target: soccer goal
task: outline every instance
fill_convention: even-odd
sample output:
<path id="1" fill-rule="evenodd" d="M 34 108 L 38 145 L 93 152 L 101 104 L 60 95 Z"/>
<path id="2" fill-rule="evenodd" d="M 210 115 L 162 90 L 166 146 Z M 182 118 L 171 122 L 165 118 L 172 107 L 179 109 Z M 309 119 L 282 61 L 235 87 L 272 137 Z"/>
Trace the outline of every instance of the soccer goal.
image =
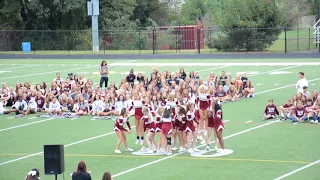
<path id="1" fill-rule="evenodd" d="M 314 33 L 314 43 L 316 43 L 319 47 L 320 43 L 320 18 L 315 24 L 313 27 L 314 31 L 313 35 Z"/>

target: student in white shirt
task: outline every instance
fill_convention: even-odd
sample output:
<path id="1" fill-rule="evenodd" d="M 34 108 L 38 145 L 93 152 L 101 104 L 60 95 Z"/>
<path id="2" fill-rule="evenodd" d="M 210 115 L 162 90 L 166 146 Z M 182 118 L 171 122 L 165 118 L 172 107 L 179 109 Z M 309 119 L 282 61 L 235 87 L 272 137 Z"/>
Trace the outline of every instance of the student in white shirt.
<path id="1" fill-rule="evenodd" d="M 31 114 L 35 114 L 37 111 L 37 104 L 34 99 L 29 96 L 28 97 L 27 95 L 26 100 L 28 103 L 28 108 L 25 114 L 26 115 Z"/>
<path id="2" fill-rule="evenodd" d="M 0 102 L 0 115 L 7 114 L 12 113 L 10 112 L 15 112 L 16 110 L 15 109 L 5 110 L 4 108 L 4 104 L 1 100 Z"/>
<path id="3" fill-rule="evenodd" d="M 18 96 L 18 100 L 15 104 L 14 106 L 16 110 L 15 113 L 16 111 L 16 115 L 21 114 L 23 114 L 24 115 L 27 110 L 28 107 L 26 101 L 24 101 L 22 96 Z"/>
<path id="4" fill-rule="evenodd" d="M 92 104 L 92 111 L 91 111 L 93 116 L 100 115 L 104 110 L 104 102 L 100 99 L 99 95 L 96 95 L 93 103 Z"/>
<path id="5" fill-rule="evenodd" d="M 117 115 L 119 115 L 121 111 L 122 108 L 127 108 L 128 105 L 126 99 L 125 101 L 125 97 L 122 95 L 120 95 L 118 101 L 116 101 L 115 106 L 115 112 L 113 112 Z"/>
<path id="6" fill-rule="evenodd" d="M 308 82 L 304 76 L 304 72 L 299 72 L 299 78 L 301 78 L 297 81 L 296 85 L 297 93 L 301 92 L 301 93 L 303 92 L 303 88 L 304 86 L 308 87 Z"/>
<path id="7" fill-rule="evenodd" d="M 61 114 L 61 110 L 60 103 L 58 102 L 56 97 L 53 97 L 52 101 L 49 103 L 49 109 L 48 109 L 45 111 L 49 114 Z"/>

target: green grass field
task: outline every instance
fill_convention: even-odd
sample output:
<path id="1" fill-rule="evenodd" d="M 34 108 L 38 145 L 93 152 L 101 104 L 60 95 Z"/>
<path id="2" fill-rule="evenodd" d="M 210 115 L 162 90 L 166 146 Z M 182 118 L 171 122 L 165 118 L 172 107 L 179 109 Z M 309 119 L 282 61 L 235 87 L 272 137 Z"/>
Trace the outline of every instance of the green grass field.
<path id="1" fill-rule="evenodd" d="M 248 99 L 242 99 L 237 102 L 223 104 L 224 118 L 226 128 L 224 132 L 226 148 L 235 151 L 231 154 L 219 157 L 194 157 L 187 153 L 180 153 L 174 152 L 172 156 L 135 156 L 127 151 L 119 155 L 114 153 L 116 136 L 113 132 L 114 120 L 91 120 L 92 116 L 82 117 L 76 120 L 66 119 L 52 119 L 34 118 L 35 114 L 22 118 L 13 118 L 13 114 L 0 116 L 0 140 L 2 144 L 0 151 L 0 169 L 1 179 L 10 180 L 22 179 L 30 169 L 35 167 L 39 168 L 42 180 L 53 180 L 54 176 L 44 176 L 43 153 L 43 144 L 65 144 L 65 179 L 71 179 L 70 175 L 76 168 L 78 161 L 85 160 L 94 180 L 99 180 L 107 169 L 113 174 L 115 180 L 139 180 L 182 179 L 235 179 L 239 180 L 256 179 L 275 179 L 290 172 L 294 173 L 283 179 L 302 180 L 300 179 L 316 180 L 320 178 L 319 148 L 320 125 L 302 124 L 293 124 L 289 121 L 263 121 L 261 116 L 268 99 L 273 98 L 277 106 L 283 105 L 287 99 L 296 93 L 295 84 L 298 78 L 298 72 L 304 71 L 309 82 L 309 91 L 320 90 L 320 79 L 319 75 L 320 59 L 271 59 L 261 61 L 257 59 L 240 60 L 202 60 L 107 60 L 111 68 L 110 81 L 120 82 L 126 75 L 131 68 L 148 76 L 153 67 L 157 67 L 160 71 L 169 70 L 175 71 L 182 67 L 188 72 L 192 70 L 197 71 L 203 79 L 211 72 L 218 74 L 223 70 L 235 77 L 236 73 L 247 72 L 256 90 L 256 98 Z M 28 81 L 34 85 L 43 80 L 49 83 L 55 76 L 55 72 L 60 72 L 63 80 L 70 71 L 75 74 L 84 73 L 87 79 L 92 79 L 96 84 L 99 80 L 98 69 L 101 60 L 31 60 L 27 59 L 15 60 L 0 60 L 0 83 L 6 82 L 9 86 L 13 86 L 19 81 L 23 82 Z M 136 150 L 141 147 L 135 144 L 135 130 L 128 137 L 130 147 Z M 319 161 L 308 168 L 304 167 L 315 161 Z M 206 148 L 198 143 L 199 149 Z M 63 179 L 62 175 L 58 175 L 58 179 Z M 133 119 L 129 120 L 133 126 Z M 301 171 L 294 171 L 302 167 Z M 124 151 L 123 144 L 120 149 Z"/>

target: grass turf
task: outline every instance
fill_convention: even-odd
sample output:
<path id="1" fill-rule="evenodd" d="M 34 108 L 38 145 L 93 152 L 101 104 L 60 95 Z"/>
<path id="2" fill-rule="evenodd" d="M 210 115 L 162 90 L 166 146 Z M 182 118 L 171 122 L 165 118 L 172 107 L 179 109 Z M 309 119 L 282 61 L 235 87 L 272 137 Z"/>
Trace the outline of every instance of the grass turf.
<path id="1" fill-rule="evenodd" d="M 161 161 L 115 177 L 115 179 L 150 179 L 151 174 L 153 179 L 207 179 L 211 177 L 218 179 L 273 179 L 319 159 L 317 151 L 320 147 L 313 139 L 319 135 L 320 125 L 300 124 L 294 125 L 288 121 L 271 123 L 262 121 L 261 116 L 268 99 L 273 98 L 278 106 L 282 104 L 296 92 L 294 87 L 298 72 L 304 71 L 310 83 L 310 90 L 319 89 L 318 66 L 292 66 L 289 62 L 299 62 L 303 60 L 282 60 L 276 59 L 267 62 L 287 62 L 289 66 L 234 66 L 202 67 L 198 64 L 209 62 L 209 60 L 198 60 L 194 66 L 183 66 L 184 61 L 160 60 L 138 61 L 134 63 L 164 63 L 164 66 L 157 67 L 160 71 L 167 70 L 178 70 L 179 66 L 170 67 L 170 62 L 179 63 L 187 72 L 192 70 L 199 71 L 199 75 L 204 78 L 211 72 L 218 74 L 223 70 L 230 73 L 234 76 L 238 72 L 252 72 L 249 78 L 253 83 L 257 91 L 257 97 L 253 99 L 245 99 L 232 103 L 223 104 L 224 120 L 231 120 L 225 123 L 226 130 L 224 132 L 225 137 L 232 136 L 225 140 L 226 148 L 234 150 L 233 154 L 217 158 L 202 158 L 192 157 L 186 153 L 163 160 L 164 156 L 134 156 L 129 153 L 118 155 L 113 153 L 117 137 L 112 133 L 114 121 L 91 120 L 91 117 L 82 117 L 76 120 L 64 119 L 56 119 L 7 130 L 2 129 L 44 120 L 45 119 L 27 119 L 34 116 L 33 115 L 19 119 L 11 118 L 13 114 L 0 116 L 0 139 L 4 146 L 0 150 L 0 172 L 5 180 L 13 180 L 24 177 L 31 168 L 38 167 L 44 180 L 55 178 L 43 175 L 43 158 L 41 154 L 6 164 L 2 163 L 42 151 L 44 144 L 66 144 L 65 151 L 66 179 L 70 179 L 69 174 L 74 171 L 79 160 L 85 160 L 94 180 L 100 179 L 104 171 L 109 170 L 114 174 L 118 174 L 122 172 L 157 160 Z M 75 60 L 0 60 L 1 67 L 0 71 L 10 71 L 0 73 L 0 82 L 6 82 L 13 87 L 17 81 L 28 81 L 35 84 L 42 80 L 49 82 L 54 78 L 55 72 L 60 71 L 64 78 L 68 72 L 78 73 L 84 72 L 86 77 L 97 83 L 100 75 L 93 74 L 101 61 L 94 60 L 77 61 L 78 66 L 74 66 Z M 317 179 L 319 175 L 319 163 L 309 168 L 288 177 L 288 179 Z M 124 74 L 132 67 L 116 65 L 111 68 L 110 80 L 118 82 L 127 75 Z M 136 72 L 140 71 L 147 75 L 151 72 L 153 66 L 146 66 L 134 67 Z M 131 147 L 138 150 L 139 146 L 133 144 L 135 140 L 135 130 L 127 136 Z M 261 62 L 258 60 L 211 60 L 215 62 Z M 235 134 L 261 125 L 265 126 L 239 134 Z M 269 74 L 273 71 L 284 71 L 288 74 Z M 319 59 L 305 59 L 304 62 L 317 62 Z M 109 61 L 110 65 L 120 61 Z M 288 85 L 293 85 L 289 87 L 281 88 Z M 253 122 L 246 123 L 249 119 Z M 288 68 L 283 70 L 278 69 Z"/>

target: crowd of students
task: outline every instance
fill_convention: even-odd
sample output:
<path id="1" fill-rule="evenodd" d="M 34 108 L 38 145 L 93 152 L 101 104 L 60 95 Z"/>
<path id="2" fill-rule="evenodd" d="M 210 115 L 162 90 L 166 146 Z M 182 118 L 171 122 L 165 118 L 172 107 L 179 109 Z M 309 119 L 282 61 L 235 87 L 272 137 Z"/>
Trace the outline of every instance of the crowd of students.
<path id="1" fill-rule="evenodd" d="M 17 117 L 22 117 L 29 114 L 40 112 L 44 112 L 50 115 L 60 115 L 65 112 L 70 112 L 80 116 L 90 115 L 97 116 L 107 116 L 114 115 L 118 116 L 115 126 L 115 130 L 119 139 L 115 152 L 120 153 L 119 146 L 123 141 L 126 146 L 128 151 L 133 150 L 127 147 L 126 136 L 125 131 L 130 132 L 130 125 L 127 129 L 123 127 L 124 123 L 128 122 L 128 116 L 134 116 L 135 121 L 137 139 L 136 144 L 141 144 L 143 149 L 146 142 L 149 146 L 148 151 L 153 153 L 155 149 L 164 151 L 168 154 L 172 153 L 168 148 L 171 143 L 171 134 L 173 138 L 174 150 L 180 141 L 180 152 L 187 149 L 191 152 L 196 151 L 195 144 L 197 138 L 203 143 L 208 143 L 209 149 L 210 135 L 213 134 L 220 140 L 222 150 L 224 148 L 221 131 L 224 129 L 222 121 L 222 115 L 219 115 L 221 109 L 220 102 L 236 101 L 244 97 L 249 98 L 254 96 L 254 89 L 245 72 L 241 77 L 238 73 L 232 82 L 232 77 L 224 72 L 219 76 L 213 73 L 209 73 L 205 78 L 200 78 L 197 72 L 192 71 L 187 74 L 183 68 L 175 72 L 169 71 L 159 72 L 155 67 L 150 74 L 150 80 L 147 76 L 140 73 L 136 75 L 132 68 L 126 78 L 122 79 L 118 86 L 112 81 L 108 86 L 108 80 L 109 68 L 106 61 L 102 61 L 99 69 L 101 76 L 100 84 L 94 85 L 92 80 L 85 78 L 83 74 L 77 75 L 69 73 L 65 80 L 62 79 L 60 73 L 56 73 L 56 77 L 47 85 L 44 81 L 32 87 L 29 82 L 18 82 L 15 88 L 10 88 L 4 83 L 1 90 L 1 96 L 0 113 L 4 114 L 15 112 Z M 159 134 L 160 140 L 157 144 L 154 140 L 155 134 Z M 145 142 L 144 137 L 147 133 L 147 141 Z M 3 106 L 10 107 L 4 110 Z M 105 89 L 102 88 L 104 83 Z M 171 125 L 167 122 L 171 121 Z"/>
<path id="2" fill-rule="evenodd" d="M 263 118 L 266 120 L 275 118 L 277 115 L 280 116 L 280 120 L 285 120 L 290 119 L 294 123 L 303 123 L 310 119 L 310 124 L 318 124 L 320 121 L 320 94 L 318 90 L 313 90 L 311 94 L 309 93 L 308 88 L 308 82 L 304 76 L 304 72 L 299 72 L 299 79 L 296 85 L 297 93 L 292 96 L 292 98 L 287 100 L 285 104 L 279 107 L 280 111 L 277 108 L 272 99 L 269 100 L 264 112 Z"/>

